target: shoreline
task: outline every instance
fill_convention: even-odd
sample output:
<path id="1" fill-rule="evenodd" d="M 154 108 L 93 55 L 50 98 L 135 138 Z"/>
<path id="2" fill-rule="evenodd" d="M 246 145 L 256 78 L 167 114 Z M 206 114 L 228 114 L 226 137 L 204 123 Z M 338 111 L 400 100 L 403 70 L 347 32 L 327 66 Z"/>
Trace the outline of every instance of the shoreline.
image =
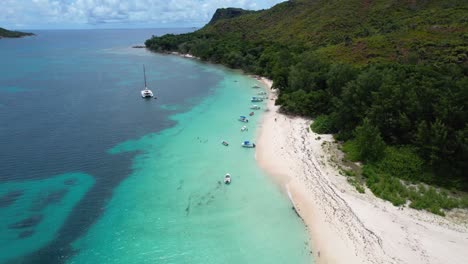
<path id="1" fill-rule="evenodd" d="M 339 172 L 340 161 L 343 157 L 332 135 L 320 135 L 310 131 L 311 119 L 286 115 L 278 112 L 279 106 L 274 105 L 277 95 L 277 90 L 271 89 L 272 81 L 264 77 L 244 73 L 266 86 L 268 101 L 258 128 L 256 138 L 257 145 L 255 157 L 259 166 L 289 199 L 295 211 L 303 222 L 309 235 L 311 253 L 314 258 L 313 263 L 322 264 L 343 263 L 347 264 L 374 263 L 431 263 L 443 264 L 447 263 L 464 264 L 468 256 L 468 220 L 468 210 L 456 209 L 451 211 L 444 217 L 406 207 L 395 207 L 389 202 L 376 197 L 365 186 L 365 194 L 360 194 Z M 200 59 L 189 54 L 171 53 L 180 57 Z"/>
<path id="2" fill-rule="evenodd" d="M 346 177 L 340 175 L 335 163 L 343 158 L 334 141 L 332 135 L 319 135 L 309 130 L 312 120 L 299 117 L 291 117 L 278 112 L 279 107 L 274 105 L 277 91 L 271 89 L 272 81 L 262 77 L 259 81 L 267 87 L 268 97 L 267 107 L 260 123 L 257 138 L 256 158 L 259 165 L 288 196 L 296 211 L 304 223 L 308 232 L 315 263 L 464 263 L 468 257 L 468 227 L 466 223 L 455 222 L 455 218 L 438 216 L 427 212 L 406 208 L 395 207 L 390 203 L 374 196 L 370 190 L 366 188 L 366 194 L 359 194 L 352 185 L 348 183 Z M 467 211 L 460 212 L 463 216 Z"/>
<path id="3" fill-rule="evenodd" d="M 201 58 L 192 55 L 188 53 L 182 54 L 184 53 L 174 52 L 170 52 L 166 53 L 166 54 L 178 56 L 185 58 L 192 59 L 198 59 L 198 60 Z"/>

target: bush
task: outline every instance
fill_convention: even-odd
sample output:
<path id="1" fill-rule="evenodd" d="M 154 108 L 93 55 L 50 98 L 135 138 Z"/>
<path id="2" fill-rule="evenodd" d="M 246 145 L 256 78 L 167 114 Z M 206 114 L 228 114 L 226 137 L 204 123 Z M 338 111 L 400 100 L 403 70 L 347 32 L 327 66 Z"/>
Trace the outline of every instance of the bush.
<path id="1" fill-rule="evenodd" d="M 350 140 L 346 142 L 343 145 L 342 149 L 343 151 L 346 155 L 346 159 L 356 162 L 357 161 L 359 161 L 359 149 L 357 144 L 355 140 Z"/>
<path id="2" fill-rule="evenodd" d="M 413 148 L 407 147 L 387 147 L 384 152 L 383 158 L 379 161 L 374 164 L 378 169 L 378 170 L 393 176 L 407 180 L 413 181 L 422 179 L 423 173 L 423 167 L 424 163 L 422 159 L 418 156 Z"/>
<path id="3" fill-rule="evenodd" d="M 442 209 L 452 209 L 458 207 L 463 207 L 463 205 L 459 199 L 453 198 L 448 196 L 446 192 L 442 191 L 438 191 L 432 187 L 426 188 L 425 186 L 421 186 L 418 188 L 418 192 L 411 193 L 411 201 L 410 207 L 416 209 L 425 209 L 435 214 L 443 216 L 445 215 Z"/>
<path id="4" fill-rule="evenodd" d="M 313 122 L 311 125 L 311 129 L 316 133 L 321 134 L 329 134 L 334 132 L 333 126 L 333 122 L 330 116 L 326 115 L 319 115 Z"/>
<path id="5" fill-rule="evenodd" d="M 366 161 L 376 161 L 381 159 L 385 150 L 386 146 L 380 134 L 380 131 L 374 126 L 373 126 L 367 118 L 365 118 L 362 125 L 357 127 L 355 131 L 356 138 L 355 139 L 359 155 L 359 160 Z"/>
<path id="6" fill-rule="evenodd" d="M 380 173 L 376 171 L 374 167 L 370 166 L 364 166 L 363 170 L 363 174 L 367 179 L 367 185 L 372 192 L 377 196 L 383 199 L 390 201 L 393 205 L 397 206 L 405 204 L 407 199 L 407 191 L 406 187 L 402 184 L 400 180 L 389 175 Z"/>
<path id="7" fill-rule="evenodd" d="M 423 185 L 419 185 L 418 187 L 405 185 L 401 180 L 386 173 L 381 171 L 376 166 L 366 165 L 363 169 L 363 174 L 367 179 L 367 185 L 374 194 L 382 199 L 390 201 L 393 205 L 398 206 L 406 203 L 406 201 L 410 201 L 410 207 L 416 209 L 421 210 L 423 209 L 436 214 L 443 216 L 445 215 L 442 209 L 451 209 L 459 207 L 465 208 L 468 207 L 466 203 L 466 198 L 460 199 L 449 196 L 447 192 L 443 190 L 439 191 L 432 187 L 426 187 Z"/>

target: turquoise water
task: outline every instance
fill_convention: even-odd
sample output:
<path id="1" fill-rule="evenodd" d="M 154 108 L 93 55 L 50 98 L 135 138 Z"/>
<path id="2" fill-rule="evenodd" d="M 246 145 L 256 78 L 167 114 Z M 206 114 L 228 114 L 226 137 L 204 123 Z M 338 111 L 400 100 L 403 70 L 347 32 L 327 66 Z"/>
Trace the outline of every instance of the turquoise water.
<path id="1" fill-rule="evenodd" d="M 79 252 L 69 263 L 311 263 L 305 229 L 288 201 L 257 166 L 254 157 L 256 151 L 240 147 L 241 141 L 255 139 L 256 125 L 260 119 L 260 112 L 249 118 L 248 132 L 239 132 L 244 123 L 237 121 L 238 115 L 248 115 L 250 103 L 249 98 L 259 91 L 250 87 L 256 84 L 254 80 L 234 72 L 218 69 L 224 76 L 213 94 L 188 112 L 174 116 L 177 125 L 160 133 L 148 135 L 140 139 L 125 142 L 108 151 L 114 155 L 129 151 L 142 151 L 133 161 L 133 173 L 117 188 L 102 217 L 89 231 L 86 235 L 74 243 L 74 248 Z M 221 183 L 226 172 L 232 175 L 232 184 L 228 186 Z M 231 143 L 228 147 L 221 145 L 222 139 Z"/>
<path id="2" fill-rule="evenodd" d="M 287 199 L 255 163 L 255 149 L 243 149 L 239 144 L 244 140 L 255 140 L 256 130 L 262 111 L 257 111 L 248 124 L 249 132 L 239 131 L 243 124 L 236 119 L 251 112 L 249 98 L 261 90 L 250 88 L 258 82 L 236 71 L 190 59 L 151 53 L 143 49 L 131 49 L 131 45 L 142 43 L 148 36 L 185 30 L 142 29 L 138 30 L 41 31 L 33 38 L 0 40 L 0 56 L 9 63 L 0 65 L 0 263 L 264 263 L 311 263 L 306 230 Z M 142 64 L 146 65 L 149 85 L 158 96 L 157 100 L 142 100 L 139 94 L 142 84 Z M 221 183 L 226 172 L 231 174 L 233 179 L 230 187 Z M 230 142 L 229 148 L 221 145 L 222 139 Z"/>
<path id="3" fill-rule="evenodd" d="M 0 185 L 0 197 L 10 197 L 8 200 L 4 198 L 1 206 L 0 204 L 0 230 L 1 260 L 11 259 L 39 249 L 44 244 L 51 241 L 66 218 L 77 203 L 94 184 L 94 180 L 92 176 L 81 173 L 69 173 L 61 175 L 55 176 L 47 179 L 12 182 L 5 183 Z M 8 221 L 11 219 L 17 219 L 13 221 Z"/>

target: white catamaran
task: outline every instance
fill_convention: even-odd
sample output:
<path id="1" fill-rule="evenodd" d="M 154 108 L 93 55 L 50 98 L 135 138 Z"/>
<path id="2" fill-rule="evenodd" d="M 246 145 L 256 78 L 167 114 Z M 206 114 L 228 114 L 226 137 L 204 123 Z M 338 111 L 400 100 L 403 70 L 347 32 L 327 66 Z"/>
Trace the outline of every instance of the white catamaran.
<path id="1" fill-rule="evenodd" d="M 144 98 L 152 98 L 153 96 L 153 92 L 147 88 L 146 78 L 145 67 L 143 64 L 144 74 L 144 79 L 145 89 L 141 91 L 141 96 Z"/>

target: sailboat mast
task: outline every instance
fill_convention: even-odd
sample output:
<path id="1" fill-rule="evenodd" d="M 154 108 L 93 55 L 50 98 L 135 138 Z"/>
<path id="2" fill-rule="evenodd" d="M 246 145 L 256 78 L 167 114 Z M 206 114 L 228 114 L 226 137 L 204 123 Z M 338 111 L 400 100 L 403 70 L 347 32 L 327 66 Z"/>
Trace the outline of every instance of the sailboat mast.
<path id="1" fill-rule="evenodd" d="M 147 89 L 146 76 L 145 69 L 145 65 L 143 65 L 144 71 L 144 79 L 145 89 Z"/>

